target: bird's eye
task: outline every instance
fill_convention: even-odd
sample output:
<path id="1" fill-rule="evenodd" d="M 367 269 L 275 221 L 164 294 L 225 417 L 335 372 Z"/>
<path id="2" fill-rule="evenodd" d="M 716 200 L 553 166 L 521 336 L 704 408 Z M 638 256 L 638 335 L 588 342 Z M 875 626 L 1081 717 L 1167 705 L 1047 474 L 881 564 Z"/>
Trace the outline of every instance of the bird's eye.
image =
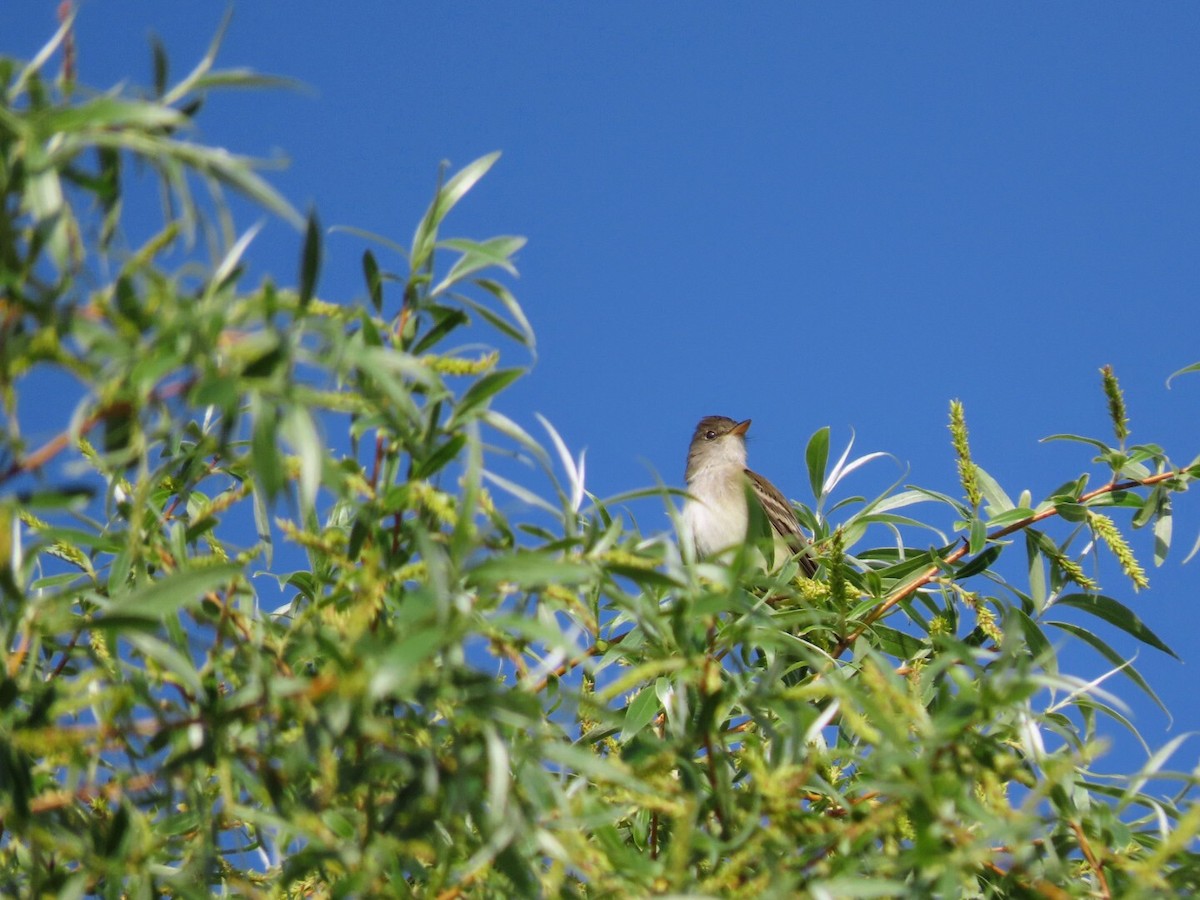
<path id="1" fill-rule="evenodd" d="M 716 432 L 712 430 L 708 430 L 705 434 L 705 439 L 711 441 L 717 436 Z"/>

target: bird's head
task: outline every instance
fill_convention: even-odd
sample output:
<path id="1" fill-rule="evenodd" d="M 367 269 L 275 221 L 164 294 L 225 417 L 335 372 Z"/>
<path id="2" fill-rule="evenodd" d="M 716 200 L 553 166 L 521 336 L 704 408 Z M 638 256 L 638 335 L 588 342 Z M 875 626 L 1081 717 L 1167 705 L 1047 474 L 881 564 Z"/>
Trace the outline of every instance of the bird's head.
<path id="1" fill-rule="evenodd" d="M 750 418 L 739 422 L 725 416 L 708 416 L 701 419 L 697 425 L 689 447 L 686 478 L 690 481 L 694 475 L 705 469 L 731 467 L 744 468 L 746 463 L 745 435 L 751 423 Z"/>

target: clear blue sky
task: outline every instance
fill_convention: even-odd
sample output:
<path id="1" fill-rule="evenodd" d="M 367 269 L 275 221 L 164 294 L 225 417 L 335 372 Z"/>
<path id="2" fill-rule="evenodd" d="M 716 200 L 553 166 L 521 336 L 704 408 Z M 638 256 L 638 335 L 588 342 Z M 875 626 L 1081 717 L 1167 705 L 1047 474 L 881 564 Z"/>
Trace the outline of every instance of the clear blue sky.
<path id="1" fill-rule="evenodd" d="M 678 485 L 693 422 L 706 413 L 754 418 L 751 464 L 796 499 L 808 501 L 802 448 L 814 429 L 830 424 L 838 448 L 854 429 L 859 451 L 889 450 L 916 483 L 958 494 L 945 424 L 949 399 L 965 401 L 977 459 L 1014 495 L 1029 486 L 1037 497 L 1089 467 L 1084 447 L 1038 442 L 1055 431 L 1109 436 L 1097 369 L 1111 362 L 1126 388 L 1135 439 L 1159 441 L 1180 464 L 1200 453 L 1200 375 L 1163 386 L 1170 372 L 1200 359 L 1196 324 L 1200 284 L 1200 5 L 1178 3 L 638 4 L 329 3 L 239 4 L 220 60 L 300 79 L 311 91 L 213 95 L 200 120 L 203 138 L 251 154 L 287 153 L 291 164 L 273 180 L 301 208 L 315 203 L 325 225 L 349 224 L 408 240 L 443 158 L 456 167 L 498 148 L 502 161 L 450 220 L 449 232 L 475 237 L 514 232 L 529 237 L 516 290 L 540 338 L 535 373 L 506 396 L 501 408 L 534 430 L 541 411 L 575 448 L 588 447 L 589 488 L 602 495 L 649 483 L 652 471 Z M 1106 557 L 1100 570 L 1111 593 L 1130 604 L 1186 661 L 1182 665 L 1143 647 L 1137 663 L 1177 715 L 1173 726 L 1134 692 L 1121 688 L 1152 744 L 1199 726 L 1197 615 L 1200 561 L 1180 565 L 1200 529 L 1200 492 L 1177 504 L 1175 557 L 1151 574 L 1152 592 L 1136 598 Z M 86 0 L 78 20 L 80 78 L 93 85 L 150 81 L 149 33 L 163 37 L 178 77 L 198 59 L 224 12 L 213 0 Z M 55 2 L 0 6 L 0 51 L 28 56 L 53 32 Z M 358 240 L 333 236 L 320 290 L 332 299 L 362 296 Z M 294 277 L 299 241 L 286 225 L 275 221 L 250 251 L 259 272 Z M 867 491 L 902 474 L 883 462 L 851 487 Z M 1196 743 L 1176 758 L 1179 768 L 1196 765 Z M 658 531 L 666 520 L 653 514 L 642 526 Z M 1148 535 L 1136 543 L 1149 564 Z"/>

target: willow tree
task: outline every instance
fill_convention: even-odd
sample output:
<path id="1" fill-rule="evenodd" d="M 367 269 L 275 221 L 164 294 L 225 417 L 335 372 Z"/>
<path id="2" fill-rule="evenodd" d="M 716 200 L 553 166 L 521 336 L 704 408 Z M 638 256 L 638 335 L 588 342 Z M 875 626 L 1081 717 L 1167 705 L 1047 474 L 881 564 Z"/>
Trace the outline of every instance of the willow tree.
<path id="1" fill-rule="evenodd" d="M 32 63 L 0 60 L 0 395 L 0 584 L 6 657 L 0 682 L 0 891 L 10 896 L 644 896 L 1158 896 L 1197 890 L 1195 776 L 1167 771 L 1172 743 L 1121 777 L 1093 770 L 1104 728 L 1132 728 L 1111 694 L 1060 664 L 1064 646 L 1100 654 L 1136 693 L 1153 690 L 1111 644 L 1113 635 L 1171 652 L 1122 600 L 1129 586 L 1097 584 L 1088 557 L 1110 553 L 1135 588 L 1145 579 L 1122 530 L 1147 525 L 1167 553 L 1173 495 L 1187 491 L 1200 466 L 1173 464 L 1155 444 L 1130 444 L 1117 377 L 1104 371 L 1096 421 L 1111 437 L 1078 437 L 1086 470 L 1043 498 L 1013 497 L 972 460 L 963 407 L 949 407 L 961 485 L 836 501 L 840 480 L 864 460 L 835 459 L 823 429 L 807 445 L 813 503 L 797 510 L 816 538 L 817 577 L 804 578 L 795 562 L 764 573 L 751 546 L 725 564 L 698 560 L 670 534 L 640 534 L 626 505 L 679 502 L 659 487 L 605 500 L 587 493 L 582 465 L 547 422 L 539 439 L 502 411 L 505 390 L 526 372 L 534 334 L 507 284 L 521 237 L 447 238 L 446 218 L 497 159 L 491 155 L 435 180 L 433 198 L 407 243 L 360 234 L 363 286 L 352 296 L 319 291 L 323 229 L 297 215 L 247 159 L 195 140 L 191 119 L 212 89 L 261 84 L 252 72 L 216 70 L 213 51 L 176 84 L 158 47 L 150 89 L 86 90 L 62 62 L 69 22 Z M 254 229 L 238 232 L 224 199 L 231 191 L 297 226 L 297 271 L 248 284 Z M 166 201 L 161 223 L 130 222 L 122 200 L 156 180 Z M 950 509 L 956 533 L 939 533 L 923 510 Z M 535 462 L 540 474 L 514 481 L 510 453 Z M 463 329 L 499 350 L 462 352 Z"/>

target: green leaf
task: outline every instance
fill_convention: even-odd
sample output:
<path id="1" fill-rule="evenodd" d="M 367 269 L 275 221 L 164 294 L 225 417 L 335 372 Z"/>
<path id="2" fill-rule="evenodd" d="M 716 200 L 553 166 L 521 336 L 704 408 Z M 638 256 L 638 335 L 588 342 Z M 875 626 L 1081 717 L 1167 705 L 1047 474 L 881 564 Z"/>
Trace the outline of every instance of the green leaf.
<path id="1" fill-rule="evenodd" d="M 821 498 L 823 490 L 828 459 L 830 438 L 830 428 L 826 426 L 817 430 L 811 437 L 807 445 L 805 453 L 806 463 L 812 491 L 815 498 Z"/>
<path id="2" fill-rule="evenodd" d="M 1002 547 L 994 544 L 983 552 L 972 558 L 954 571 L 954 577 L 957 582 L 977 574 L 987 569 L 1001 553 Z"/>
<path id="3" fill-rule="evenodd" d="M 971 511 L 963 504 L 959 501 L 943 493 L 931 490 L 915 485 L 908 486 L 909 492 L 923 496 L 929 499 L 937 501 L 948 505 L 957 512 L 958 516 L 964 521 L 969 520 L 972 516 Z"/>
<path id="4" fill-rule="evenodd" d="M 532 350 L 536 345 L 534 332 L 520 305 L 510 291 L 502 285 L 490 279 L 481 278 L 476 280 L 476 285 L 488 292 L 502 304 L 522 335 L 522 342 Z"/>
<path id="5" fill-rule="evenodd" d="M 468 316 L 461 310 L 438 306 L 428 311 L 433 323 L 411 350 L 414 355 L 418 355 L 430 349 L 449 333 L 454 330 L 469 322 Z"/>
<path id="6" fill-rule="evenodd" d="M 315 210 L 311 210 L 306 225 L 304 244 L 302 250 L 298 297 L 298 303 L 301 310 L 306 309 L 314 294 L 321 263 L 321 240 L 320 229 Z"/>
<path id="7" fill-rule="evenodd" d="M 1048 594 L 1047 579 L 1044 558 L 1044 554 L 1036 533 L 1031 529 L 1025 532 L 1028 564 L 1028 574 L 1030 586 L 1030 594 L 1036 609 L 1040 611 L 1044 609 Z"/>
<path id="8" fill-rule="evenodd" d="M 278 493 L 285 481 L 284 471 L 280 463 L 280 455 L 276 440 L 277 419 L 275 409 L 266 406 L 255 418 L 251 438 L 251 465 L 257 488 L 261 489 L 264 501 L 270 503 Z"/>
<path id="9" fill-rule="evenodd" d="M 320 484 L 324 453 L 313 417 L 308 408 L 301 406 L 291 406 L 286 410 L 281 425 L 281 432 L 300 460 L 299 497 L 302 509 L 306 514 L 314 508 L 316 497 Z"/>
<path id="10" fill-rule="evenodd" d="M 543 748 L 548 761 L 560 765 L 570 772 L 601 783 L 618 785 L 634 791 L 644 791 L 648 788 L 630 772 L 626 766 L 613 759 L 599 756 L 590 750 L 578 746 L 555 742 L 547 742 Z"/>
<path id="11" fill-rule="evenodd" d="M 1164 493 L 1159 499 L 1159 512 L 1153 526 L 1153 531 L 1155 542 L 1154 560 L 1156 566 L 1160 566 L 1164 563 L 1171 545 L 1173 526 L 1172 506 L 1169 498 Z"/>
<path id="12" fill-rule="evenodd" d="M 48 135 L 55 133 L 79 131 L 85 129 L 109 129 L 113 130 L 138 129 L 152 130 L 157 129 L 171 130 L 186 123 L 181 111 L 156 101 L 135 101 L 109 96 L 102 96 L 76 106 L 64 107 L 36 114 L 30 118 L 41 134 Z"/>
<path id="13" fill-rule="evenodd" d="M 161 98 L 166 92 L 169 74 L 169 64 L 166 52 L 161 40 L 155 35 L 150 35 L 153 63 L 153 84 L 155 96 Z"/>
<path id="14" fill-rule="evenodd" d="M 1194 363 L 1176 371 L 1169 376 L 1166 381 L 1166 386 L 1169 388 L 1173 379 L 1182 375 L 1200 371 L 1200 363 Z"/>
<path id="15" fill-rule="evenodd" d="M 901 660 L 910 660 L 929 649 L 928 642 L 877 622 L 871 628 L 869 633 L 872 638 L 872 643 L 882 652 Z"/>
<path id="16" fill-rule="evenodd" d="M 470 163 L 448 181 L 442 185 L 418 226 L 414 235 L 411 256 L 411 266 L 416 271 L 422 270 L 429 261 L 436 241 L 438 228 L 447 214 L 486 173 L 500 156 L 500 152 L 493 152 Z"/>
<path id="17" fill-rule="evenodd" d="M 1027 506 L 1019 506 L 988 518 L 986 524 L 989 529 L 994 529 L 1003 528 L 1021 521 L 1034 515 L 1035 511 Z"/>
<path id="18" fill-rule="evenodd" d="M 555 559 L 543 553 L 533 552 L 519 552 L 511 554 L 492 556 L 469 571 L 467 575 L 471 583 L 483 586 L 491 586 L 504 582 L 509 582 L 525 588 L 549 585 L 569 585 L 585 583 L 593 579 L 595 575 L 594 569 L 586 563 Z"/>
<path id="19" fill-rule="evenodd" d="M 461 255 L 444 278 L 430 292 L 430 297 L 436 297 L 457 283 L 477 272 L 487 268 L 500 268 L 515 276 L 516 270 L 510 260 L 511 256 L 526 244 L 526 238 L 517 236 L 500 236 L 481 242 L 452 239 L 440 242 L 437 246 L 460 251 Z"/>
<path id="20" fill-rule="evenodd" d="M 979 554 L 986 544 L 987 538 L 987 524 L 980 518 L 977 517 L 972 519 L 970 523 L 968 548 L 971 554 Z"/>
<path id="21" fill-rule="evenodd" d="M 1043 442 L 1052 441 L 1070 441 L 1082 443 L 1093 447 L 1102 452 L 1109 452 L 1111 449 L 1108 445 L 1098 440 L 1077 435 L 1061 433 L 1051 435 L 1042 439 Z"/>
<path id="22" fill-rule="evenodd" d="M 484 406 L 491 397 L 503 390 L 524 374 L 526 370 L 519 368 L 496 370 L 480 378 L 468 388 L 456 405 L 451 421 L 452 426 L 468 419 L 478 409 Z"/>
<path id="23" fill-rule="evenodd" d="M 1046 637 L 1041 627 L 1034 620 L 1018 607 L 1009 607 L 1009 614 L 1017 619 L 1027 647 L 1031 656 L 1041 664 L 1047 667 L 1052 672 L 1057 669 L 1052 645 Z"/>
<path id="24" fill-rule="evenodd" d="M 127 617 L 166 618 L 184 607 L 199 602 L 203 594 L 239 576 L 242 568 L 235 564 L 219 564 L 188 569 L 173 573 L 129 594 L 119 595 L 106 605 L 103 611 L 96 619 L 96 626 L 104 627 L 112 617 Z"/>
<path id="25" fill-rule="evenodd" d="M 512 324 L 503 317 L 483 304 L 465 297 L 456 297 L 457 300 L 471 309 L 489 324 L 506 336 L 525 346 L 532 346 L 530 337 Z"/>
<path id="26" fill-rule="evenodd" d="M 1077 523 L 1086 521 L 1087 517 L 1087 506 L 1083 504 L 1067 501 L 1069 502 L 1056 502 L 1054 508 L 1065 521 Z"/>
<path id="27" fill-rule="evenodd" d="M 155 661 L 165 670 L 176 678 L 183 687 L 196 696 L 202 695 L 204 691 L 202 680 L 192 660 L 179 650 L 168 643 L 153 635 L 131 629 L 121 631 L 121 637 L 129 643 L 144 656 Z"/>
<path id="28" fill-rule="evenodd" d="M 868 898 L 890 898 L 911 895 L 911 885 L 904 882 L 882 878 L 840 876 L 835 878 L 812 882 L 809 886 L 812 896 L 845 898 L 843 900 L 868 900 Z"/>
<path id="29" fill-rule="evenodd" d="M 422 459 L 415 468 L 413 474 L 414 479 L 428 479 L 456 457 L 467 441 L 466 434 L 458 433 L 442 443 L 431 453 Z"/>
<path id="30" fill-rule="evenodd" d="M 1176 751 L 1183 742 L 1194 736 L 1193 733 L 1184 733 L 1177 736 L 1153 753 L 1139 772 L 1130 780 L 1122 799 L 1122 804 L 1126 803 L 1141 791 L 1147 780 L 1159 775 L 1160 771 L 1167 761 Z"/>
<path id="31" fill-rule="evenodd" d="M 1120 602 L 1108 596 L 1076 593 L 1060 597 L 1052 606 L 1065 606 L 1080 609 L 1113 625 L 1144 643 L 1178 659 L 1177 654 L 1172 650 L 1146 626 L 1138 616 Z"/>
<path id="32" fill-rule="evenodd" d="M 604 569 L 612 575 L 627 578 L 642 588 L 678 588 L 683 585 L 680 581 L 656 569 L 652 569 L 631 565 L 624 565 L 620 563 L 611 562 L 604 565 Z"/>
<path id="33" fill-rule="evenodd" d="M 635 736 L 654 720 L 660 708 L 659 700 L 654 691 L 646 687 L 640 691 L 627 708 L 619 739 L 621 743 L 626 743 Z"/>
<path id="34" fill-rule="evenodd" d="M 382 279 L 378 265 L 374 255 L 368 248 L 363 254 L 362 263 L 364 275 L 371 304 L 377 314 L 382 312 L 383 299 L 382 292 Z"/>
<path id="35" fill-rule="evenodd" d="M 1074 624 L 1057 620 L 1045 620 L 1045 625 L 1051 625 L 1070 634 L 1089 645 L 1098 652 L 1111 664 L 1117 668 L 1153 700 L 1156 705 L 1170 718 L 1170 712 L 1150 686 L 1133 666 L 1099 637 L 1086 629 Z"/>
<path id="36" fill-rule="evenodd" d="M 989 506 L 990 511 L 1000 513 L 1013 509 L 1015 505 L 1011 499 L 990 474 L 976 464 L 975 469 L 977 481 L 983 495 Z"/>

